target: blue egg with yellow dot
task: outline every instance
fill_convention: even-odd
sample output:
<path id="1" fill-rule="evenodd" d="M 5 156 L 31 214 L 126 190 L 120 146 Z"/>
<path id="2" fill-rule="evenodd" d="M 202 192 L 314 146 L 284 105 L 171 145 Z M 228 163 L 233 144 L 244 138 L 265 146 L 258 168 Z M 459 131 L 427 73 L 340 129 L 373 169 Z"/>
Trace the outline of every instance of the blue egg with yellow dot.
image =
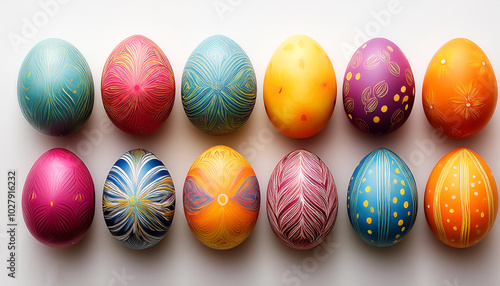
<path id="1" fill-rule="evenodd" d="M 94 102 L 94 86 L 90 68 L 84 57 L 77 48 L 64 40 L 52 38 L 40 42 L 32 48 L 26 56 L 19 71 L 17 88 L 18 100 L 22 113 L 27 121 L 37 130 L 45 134 L 55 136 L 62 136 L 70 134 L 81 128 L 91 115 Z"/>
<path id="2" fill-rule="evenodd" d="M 416 218 L 418 201 L 416 183 L 411 171 L 404 161 L 393 152 L 385 148 L 379 148 L 364 157 L 354 171 L 348 187 L 347 208 L 350 221 L 353 228 L 363 241 L 373 246 L 382 247 L 390 246 L 398 243 L 407 235 L 413 226 Z"/>

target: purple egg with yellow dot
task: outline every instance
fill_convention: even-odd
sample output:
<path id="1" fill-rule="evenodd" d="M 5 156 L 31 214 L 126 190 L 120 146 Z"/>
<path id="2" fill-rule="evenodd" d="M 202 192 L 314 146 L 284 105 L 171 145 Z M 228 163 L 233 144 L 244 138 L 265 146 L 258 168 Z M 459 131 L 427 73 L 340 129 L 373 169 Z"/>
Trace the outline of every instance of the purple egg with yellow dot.
<path id="1" fill-rule="evenodd" d="M 413 107 L 415 94 L 415 84 L 412 70 L 406 57 L 399 47 L 390 40 L 383 38 L 376 38 L 368 41 L 356 50 L 349 63 L 345 73 L 343 84 L 343 102 L 345 111 L 350 123 L 358 129 L 376 136 L 384 135 L 399 129 L 407 120 Z"/>
<path id="2" fill-rule="evenodd" d="M 416 183 L 411 171 L 403 160 L 393 152 L 384 148 L 379 148 L 364 157 L 355 170 L 350 180 L 348 189 L 347 206 L 349 219 L 354 230 L 363 241 L 373 246 L 382 247 L 390 246 L 398 243 L 409 233 L 414 224 L 417 213 L 417 192 Z"/>

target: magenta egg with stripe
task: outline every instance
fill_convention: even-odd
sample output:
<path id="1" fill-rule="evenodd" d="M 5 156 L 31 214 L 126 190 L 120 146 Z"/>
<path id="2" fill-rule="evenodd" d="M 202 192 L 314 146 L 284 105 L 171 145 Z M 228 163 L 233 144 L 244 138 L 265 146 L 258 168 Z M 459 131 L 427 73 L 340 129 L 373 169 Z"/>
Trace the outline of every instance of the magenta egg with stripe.
<path id="1" fill-rule="evenodd" d="M 171 66 L 165 54 L 153 41 L 141 35 L 134 35 L 121 42 L 112 52 L 108 58 L 104 67 L 101 82 L 101 89 L 103 104 L 106 112 L 111 121 L 121 130 L 133 135 L 145 135 L 157 130 L 168 117 L 173 107 L 175 95 L 175 81 Z"/>
<path id="2" fill-rule="evenodd" d="M 269 181 L 267 192 L 267 214 L 271 228 L 277 237 L 286 245 L 292 248 L 301 250 L 313 248 L 322 242 L 332 230 L 337 216 L 337 192 L 334 178 L 325 163 L 316 155 L 308 151 L 299 149 L 294 151 L 283 157 L 274 169 Z"/>
<path id="3" fill-rule="evenodd" d="M 54 148 L 41 155 L 33 165 L 28 174 L 24 186 L 22 196 L 22 210 L 25 223 L 32 236 L 42 243 L 48 246 L 58 248 L 71 246 L 81 240 L 90 227 L 94 217 L 95 201 L 94 184 L 90 173 L 81 159 L 68 150 L 60 148 Z"/>

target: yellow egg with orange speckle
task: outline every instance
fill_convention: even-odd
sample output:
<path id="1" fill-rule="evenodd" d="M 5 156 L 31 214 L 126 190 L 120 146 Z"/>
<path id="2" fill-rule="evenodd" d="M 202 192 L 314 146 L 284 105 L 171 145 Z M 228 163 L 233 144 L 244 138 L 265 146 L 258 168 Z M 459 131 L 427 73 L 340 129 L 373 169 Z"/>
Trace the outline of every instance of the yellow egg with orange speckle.
<path id="1" fill-rule="evenodd" d="M 458 248 L 465 248 L 475 245 L 484 238 L 493 226 L 497 214 L 498 204 L 498 195 L 496 183 L 492 173 L 485 161 L 477 153 L 465 148 L 460 148 L 450 152 L 440 159 L 430 174 L 425 191 L 424 200 L 425 215 L 429 226 L 436 237 L 447 245 Z"/>
<path id="2" fill-rule="evenodd" d="M 278 130 L 289 137 L 298 138 L 306 138 L 314 135 L 323 129 L 330 119 L 334 109 L 337 91 L 336 78 L 332 64 L 325 50 L 313 39 L 304 35 L 295 35 L 284 41 L 274 53 L 269 63 L 265 74 L 263 95 L 266 111 L 270 120 Z"/>

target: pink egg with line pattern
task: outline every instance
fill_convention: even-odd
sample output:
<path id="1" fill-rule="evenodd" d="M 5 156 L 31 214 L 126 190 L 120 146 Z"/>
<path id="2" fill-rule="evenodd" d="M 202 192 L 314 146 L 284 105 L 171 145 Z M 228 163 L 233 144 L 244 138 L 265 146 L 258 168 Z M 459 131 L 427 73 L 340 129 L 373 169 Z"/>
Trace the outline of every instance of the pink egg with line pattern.
<path id="1" fill-rule="evenodd" d="M 333 228 L 337 214 L 337 192 L 334 178 L 325 163 L 316 155 L 308 151 L 299 149 L 294 151 L 283 157 L 273 170 L 268 184 L 267 195 L 267 215 L 271 228 L 280 241 L 292 248 L 301 250 L 310 249 L 318 245 L 326 238 Z"/>
<path id="2" fill-rule="evenodd" d="M 41 155 L 31 168 L 26 178 L 22 195 L 22 210 L 25 223 L 32 236 L 42 243 L 48 246 L 58 248 L 71 246 L 81 240 L 90 227 L 94 217 L 95 201 L 94 185 L 91 175 L 82 160 L 70 151 L 60 148 L 54 148 Z"/>
<path id="3" fill-rule="evenodd" d="M 175 83 L 173 71 L 167 58 L 161 49 L 151 40 L 141 35 L 134 35 L 121 42 L 112 52 L 108 58 L 104 67 L 101 82 L 101 89 L 103 104 L 106 112 L 111 121 L 121 130 L 133 135 L 145 135 L 157 130 L 168 117 L 173 107 L 175 95 Z"/>
<path id="4" fill-rule="evenodd" d="M 407 121 L 413 107 L 415 95 L 415 84 L 412 70 L 406 57 L 400 48 L 390 40 L 383 38 L 376 38 L 368 41 L 356 50 L 349 63 L 344 76 L 343 87 L 343 103 L 346 114 L 350 123 L 361 131 L 377 136 L 385 135 L 398 129 Z"/>

